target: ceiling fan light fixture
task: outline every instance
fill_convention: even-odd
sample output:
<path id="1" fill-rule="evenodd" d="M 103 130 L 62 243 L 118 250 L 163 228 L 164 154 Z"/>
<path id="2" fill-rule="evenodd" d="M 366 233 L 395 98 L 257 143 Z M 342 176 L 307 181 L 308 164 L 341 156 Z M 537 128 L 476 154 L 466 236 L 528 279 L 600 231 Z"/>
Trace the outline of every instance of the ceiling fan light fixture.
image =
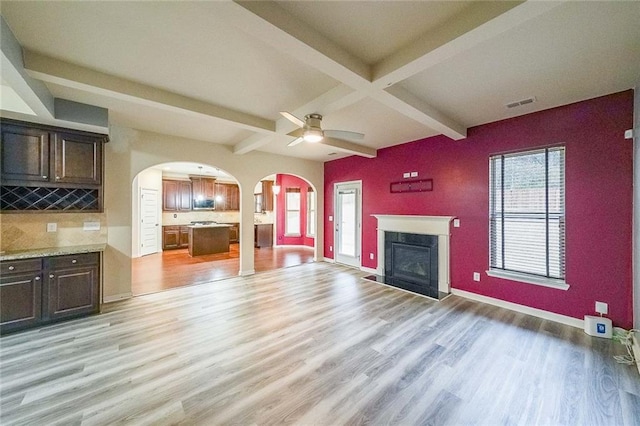
<path id="1" fill-rule="evenodd" d="M 306 129 L 303 134 L 303 138 L 306 142 L 315 143 L 319 142 L 323 139 L 324 135 L 322 130 L 316 129 Z"/>

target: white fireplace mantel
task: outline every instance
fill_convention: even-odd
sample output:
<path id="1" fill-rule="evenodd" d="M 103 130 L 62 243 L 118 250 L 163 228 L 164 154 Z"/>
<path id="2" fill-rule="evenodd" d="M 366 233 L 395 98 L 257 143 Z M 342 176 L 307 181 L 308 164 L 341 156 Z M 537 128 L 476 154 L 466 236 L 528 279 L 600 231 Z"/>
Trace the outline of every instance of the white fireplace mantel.
<path id="1" fill-rule="evenodd" d="M 378 264 L 376 271 L 377 275 L 384 276 L 385 254 L 385 231 L 432 235 L 438 235 L 438 291 L 445 293 L 450 293 L 450 223 L 456 216 L 428 216 L 406 215 L 388 215 L 374 214 L 373 216 L 378 220 L 377 233 L 377 242 Z"/>

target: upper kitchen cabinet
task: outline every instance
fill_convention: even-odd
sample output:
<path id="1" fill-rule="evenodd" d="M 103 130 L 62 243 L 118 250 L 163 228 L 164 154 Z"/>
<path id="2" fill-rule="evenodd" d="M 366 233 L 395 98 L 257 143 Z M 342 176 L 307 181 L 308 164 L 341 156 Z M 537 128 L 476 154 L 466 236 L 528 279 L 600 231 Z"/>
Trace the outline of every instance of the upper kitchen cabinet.
<path id="1" fill-rule="evenodd" d="M 260 183 L 262 183 L 262 207 L 263 211 L 274 211 L 274 199 L 273 188 L 274 182 L 270 180 L 264 180 Z"/>
<path id="2" fill-rule="evenodd" d="M 237 184 L 227 183 L 216 183 L 215 187 L 216 197 L 216 211 L 240 211 L 240 199 L 239 188 Z"/>
<path id="3" fill-rule="evenodd" d="M 102 147 L 107 137 L 91 133 L 62 129 L 3 120 L 1 128 L 2 156 L 2 185 L 11 185 L 30 186 L 35 184 L 48 186 L 97 187 L 102 184 Z"/>
<path id="4" fill-rule="evenodd" d="M 99 134 L 11 120 L 3 119 L 0 125 L 0 157 L 1 165 L 0 182 L 1 190 L 0 207 L 3 212 L 36 212 L 40 211 L 55 212 L 91 212 L 102 211 L 103 173 L 103 144 L 108 141 L 108 136 Z"/>
<path id="5" fill-rule="evenodd" d="M 163 180 L 163 211 L 190 211 L 192 208 L 192 185 L 190 181 L 174 180 Z"/>
<path id="6" fill-rule="evenodd" d="M 195 210 L 213 210 L 215 207 L 215 195 L 216 197 L 215 188 L 216 184 L 214 178 L 203 177 L 199 176 L 190 176 L 192 186 L 193 208 Z"/>

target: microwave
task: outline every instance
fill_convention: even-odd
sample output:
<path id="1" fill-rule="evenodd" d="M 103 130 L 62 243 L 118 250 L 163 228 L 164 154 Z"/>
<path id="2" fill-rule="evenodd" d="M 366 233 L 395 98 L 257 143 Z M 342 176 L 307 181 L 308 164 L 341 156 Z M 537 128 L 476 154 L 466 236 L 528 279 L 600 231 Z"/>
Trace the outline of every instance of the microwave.
<path id="1" fill-rule="evenodd" d="M 215 208 L 215 200 L 213 199 L 198 199 L 194 198 L 193 201 L 193 209 L 196 210 L 214 210 Z"/>

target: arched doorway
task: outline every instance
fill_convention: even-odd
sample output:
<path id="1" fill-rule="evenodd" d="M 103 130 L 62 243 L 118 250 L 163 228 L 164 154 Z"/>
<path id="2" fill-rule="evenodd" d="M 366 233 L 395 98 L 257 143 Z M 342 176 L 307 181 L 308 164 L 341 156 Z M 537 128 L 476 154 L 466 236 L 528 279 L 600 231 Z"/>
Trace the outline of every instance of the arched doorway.
<path id="1" fill-rule="evenodd" d="M 240 212 L 240 188 L 236 179 L 219 168 L 201 163 L 173 162 L 161 164 L 145 169 L 134 178 L 132 190 L 132 292 L 134 296 L 151 293 L 177 287 L 213 281 L 238 275 L 240 244 L 239 234 Z"/>
<path id="2" fill-rule="evenodd" d="M 263 177 L 256 185 L 254 189 L 255 202 L 254 221 L 254 242 L 255 246 L 254 263 L 255 272 L 259 272 L 286 267 L 294 266 L 314 261 L 314 249 L 316 242 L 316 193 L 312 185 L 304 179 L 290 174 L 275 174 Z"/>

